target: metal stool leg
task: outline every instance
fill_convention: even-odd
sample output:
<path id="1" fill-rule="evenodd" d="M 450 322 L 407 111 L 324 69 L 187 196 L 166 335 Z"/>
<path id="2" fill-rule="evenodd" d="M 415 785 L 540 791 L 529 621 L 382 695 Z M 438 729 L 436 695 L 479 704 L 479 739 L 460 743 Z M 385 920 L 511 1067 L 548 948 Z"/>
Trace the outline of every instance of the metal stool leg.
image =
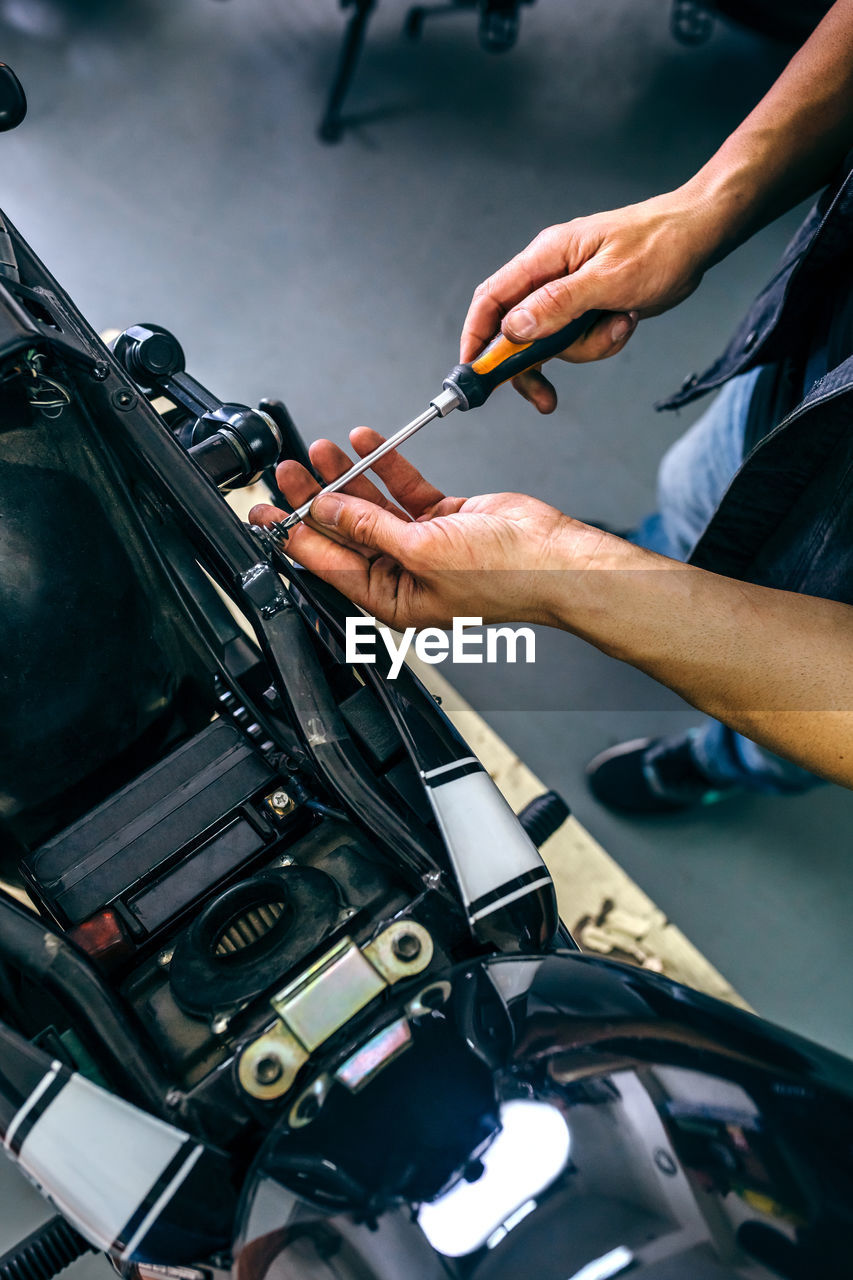
<path id="1" fill-rule="evenodd" d="M 350 19 L 341 50 L 338 64 L 323 117 L 318 128 L 318 135 L 323 142 L 332 143 L 339 141 L 346 125 L 340 112 L 351 83 L 361 50 L 367 26 L 375 4 L 375 0 L 342 0 L 343 8 L 354 4 L 354 11 Z"/>

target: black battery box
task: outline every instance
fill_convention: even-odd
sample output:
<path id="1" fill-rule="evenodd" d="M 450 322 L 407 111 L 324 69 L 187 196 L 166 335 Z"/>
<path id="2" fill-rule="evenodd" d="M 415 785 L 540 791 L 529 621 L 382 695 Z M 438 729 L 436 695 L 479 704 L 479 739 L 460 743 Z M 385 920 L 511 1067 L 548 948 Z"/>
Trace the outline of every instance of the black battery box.
<path id="1" fill-rule="evenodd" d="M 276 786 L 276 773 L 230 723 L 218 718 L 150 769 L 31 854 L 22 869 L 35 897 L 63 928 L 79 924 L 110 905 L 137 937 L 154 933 L 206 891 L 257 856 L 281 831 L 272 824 L 265 798 Z"/>

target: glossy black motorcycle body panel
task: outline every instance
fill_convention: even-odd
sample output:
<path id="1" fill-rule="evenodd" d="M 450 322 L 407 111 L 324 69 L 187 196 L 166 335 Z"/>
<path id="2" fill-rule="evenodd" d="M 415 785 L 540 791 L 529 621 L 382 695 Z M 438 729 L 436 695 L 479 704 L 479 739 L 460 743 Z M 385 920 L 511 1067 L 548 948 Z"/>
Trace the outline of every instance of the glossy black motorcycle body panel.
<path id="1" fill-rule="evenodd" d="M 360 1086 L 341 1062 L 317 1063 L 331 1082 L 321 1112 L 305 1128 L 273 1130 L 261 1152 L 246 1202 L 237 1267 L 239 1280 L 398 1280 L 432 1280 L 444 1276 L 561 1280 L 627 1274 L 650 1280 L 723 1280 L 849 1276 L 853 1215 L 853 1065 L 828 1052 L 658 976 L 575 954 L 503 959 L 463 966 L 443 975 L 449 989 L 443 1006 L 414 1017 L 402 1007 L 387 1013 L 388 1062 Z M 402 1051 L 390 1052 L 394 1014 L 406 1023 L 410 1038 Z"/>

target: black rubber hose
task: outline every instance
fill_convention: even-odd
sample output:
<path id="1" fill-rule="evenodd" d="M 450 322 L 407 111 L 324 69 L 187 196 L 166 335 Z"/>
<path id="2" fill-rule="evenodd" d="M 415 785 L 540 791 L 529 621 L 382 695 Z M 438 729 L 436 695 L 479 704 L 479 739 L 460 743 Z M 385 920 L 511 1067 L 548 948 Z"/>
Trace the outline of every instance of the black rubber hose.
<path id="1" fill-rule="evenodd" d="M 97 1252 L 96 1248 L 70 1225 L 63 1217 L 58 1215 L 37 1229 L 0 1257 L 0 1280 L 50 1280 L 86 1253 Z"/>
<path id="2" fill-rule="evenodd" d="M 427 851 L 432 835 L 425 829 L 414 836 L 415 824 L 405 820 L 397 810 L 387 803 L 352 740 L 333 697 L 304 620 L 293 604 L 289 604 L 262 623 L 262 633 L 279 690 L 288 703 L 305 737 L 306 745 L 321 775 L 332 793 L 342 795 L 355 815 L 371 830 L 404 857 L 415 872 L 421 875 L 435 869 L 435 863 Z"/>
<path id="3" fill-rule="evenodd" d="M 129 1026 L 124 1014 L 85 957 L 42 920 L 21 906 L 5 892 L 0 891 L 0 957 L 45 986 L 97 1041 L 111 1073 L 129 1098 L 159 1115 L 164 1113 L 164 1098 L 169 1086 L 140 1047 L 139 1033 Z"/>

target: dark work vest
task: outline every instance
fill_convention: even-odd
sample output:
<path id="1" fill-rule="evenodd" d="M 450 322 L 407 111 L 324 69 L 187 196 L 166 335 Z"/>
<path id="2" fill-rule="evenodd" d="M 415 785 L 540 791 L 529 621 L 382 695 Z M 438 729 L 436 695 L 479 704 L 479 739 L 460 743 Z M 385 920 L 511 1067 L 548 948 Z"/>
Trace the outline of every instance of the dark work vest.
<path id="1" fill-rule="evenodd" d="M 749 451 L 691 555 L 691 563 L 731 577 L 853 604 L 853 355 L 829 371 Z M 679 391 L 657 407 L 678 409 L 739 374 L 761 365 L 782 375 L 787 362 L 801 360 L 819 326 L 821 305 L 841 287 L 853 289 L 853 152 L 840 181 L 827 188 L 788 247 L 771 281 L 757 298 L 723 355 L 701 376 L 687 378 Z"/>

